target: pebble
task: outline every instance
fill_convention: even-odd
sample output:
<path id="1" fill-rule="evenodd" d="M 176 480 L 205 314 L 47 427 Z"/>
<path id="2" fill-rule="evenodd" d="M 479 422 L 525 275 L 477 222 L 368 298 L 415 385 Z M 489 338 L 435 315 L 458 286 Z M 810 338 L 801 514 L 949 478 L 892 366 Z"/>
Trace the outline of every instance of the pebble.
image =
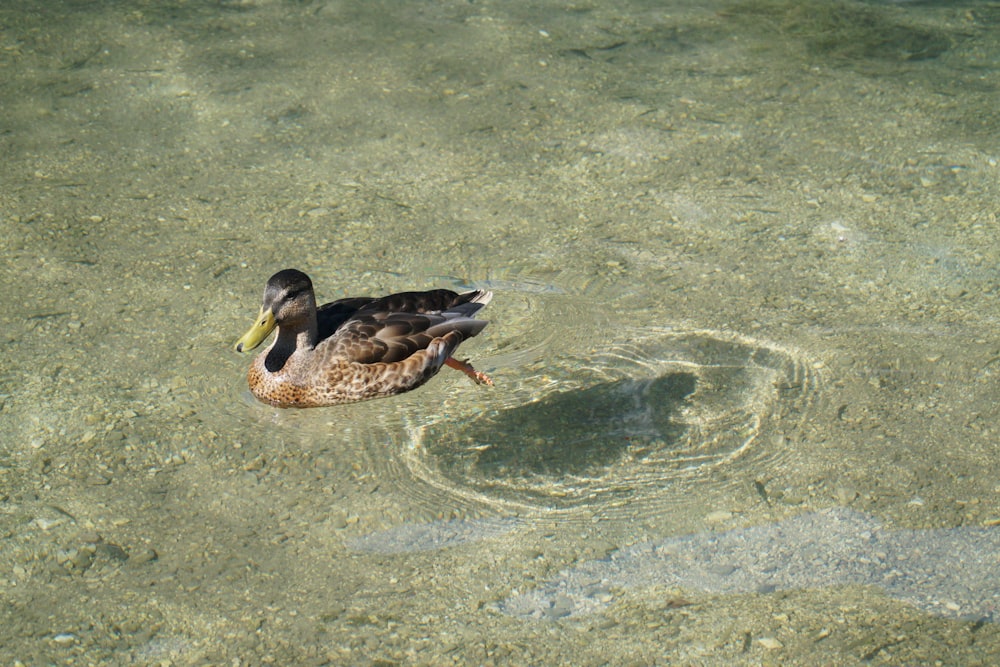
<path id="1" fill-rule="evenodd" d="M 757 640 L 759 644 L 768 650 L 775 650 L 783 648 L 783 644 L 777 639 L 772 637 L 763 637 Z"/>
<path id="2" fill-rule="evenodd" d="M 259 455 L 244 465 L 243 470 L 249 472 L 253 472 L 261 470 L 266 466 L 266 460 L 263 455 Z"/>
<path id="3" fill-rule="evenodd" d="M 136 550 L 136 552 L 130 556 L 129 561 L 133 564 L 141 564 L 157 560 L 158 556 L 157 552 L 153 549 L 148 547 Z"/>
<path id="4" fill-rule="evenodd" d="M 788 491 L 781 496 L 782 502 L 787 505 L 799 505 L 805 502 L 805 497 L 800 491 Z"/>
<path id="5" fill-rule="evenodd" d="M 574 611 L 575 605 L 573 600 L 567 596 L 563 595 L 557 595 L 553 601 L 552 605 L 545 613 L 546 616 L 554 619 L 563 618 L 570 615 Z"/>
<path id="6" fill-rule="evenodd" d="M 65 519 L 61 518 L 54 519 L 50 519 L 43 517 L 36 517 L 34 520 L 35 524 L 43 531 L 48 531 L 53 528 L 65 523 Z"/>
<path id="7" fill-rule="evenodd" d="M 76 550 L 76 552 L 70 560 L 73 568 L 78 571 L 82 571 L 87 569 L 93 564 L 96 550 L 93 545 L 87 545 Z"/>
<path id="8" fill-rule="evenodd" d="M 56 634 L 52 638 L 53 642 L 60 646 L 69 646 L 75 643 L 76 637 L 73 633 L 65 632 Z"/>
<path id="9" fill-rule="evenodd" d="M 129 560 L 129 554 L 121 546 L 110 543 L 103 542 L 96 544 L 96 551 L 113 560 L 123 562 Z"/>
<path id="10" fill-rule="evenodd" d="M 710 524 L 720 524 L 729 521 L 733 516 L 731 512 L 723 510 L 713 511 L 706 516 L 705 521 Z"/>
<path id="11" fill-rule="evenodd" d="M 110 484 L 111 478 L 104 475 L 98 474 L 92 474 L 87 477 L 86 482 L 87 486 L 104 486 Z"/>
<path id="12" fill-rule="evenodd" d="M 835 495 L 837 502 L 841 505 L 848 505 L 858 497 L 858 492 L 852 487 L 843 486 L 837 488 L 835 491 Z"/>

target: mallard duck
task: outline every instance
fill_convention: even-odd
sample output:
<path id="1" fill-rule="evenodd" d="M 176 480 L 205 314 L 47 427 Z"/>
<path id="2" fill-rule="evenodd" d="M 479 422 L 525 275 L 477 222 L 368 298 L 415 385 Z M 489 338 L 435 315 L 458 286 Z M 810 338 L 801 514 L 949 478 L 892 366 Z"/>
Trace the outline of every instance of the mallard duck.
<path id="1" fill-rule="evenodd" d="M 452 356 L 461 342 L 480 333 L 488 322 L 472 318 L 492 297 L 492 292 L 479 290 L 459 294 L 445 289 L 417 292 L 403 292 L 378 298 L 348 297 L 317 307 L 312 282 L 305 273 L 291 268 L 275 273 L 267 282 L 259 316 L 251 328 L 234 344 L 238 353 L 256 348 L 277 328 L 274 342 L 257 356 L 247 375 L 250 390 L 257 399 L 278 407 L 317 407 L 364 400 L 407 392 L 425 383 L 445 365 L 462 371 L 478 384 L 493 385 L 491 378 Z"/>

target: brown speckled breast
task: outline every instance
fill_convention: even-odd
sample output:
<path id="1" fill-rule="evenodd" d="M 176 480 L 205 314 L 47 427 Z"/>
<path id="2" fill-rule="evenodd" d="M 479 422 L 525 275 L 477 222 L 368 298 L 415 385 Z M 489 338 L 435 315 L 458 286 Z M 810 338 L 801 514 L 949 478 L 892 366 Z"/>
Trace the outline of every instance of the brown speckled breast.
<path id="1" fill-rule="evenodd" d="M 416 352 L 401 361 L 389 363 L 381 362 L 369 364 L 340 360 L 317 373 L 309 356 L 316 353 L 297 351 L 289 357 L 283 367 L 274 373 L 265 368 L 266 350 L 257 357 L 249 370 L 247 378 L 250 390 L 257 399 L 278 407 L 317 407 L 341 404 L 402 393 L 419 387 L 433 377 L 463 339 L 461 332 L 453 331 L 431 341 L 427 348 Z"/>

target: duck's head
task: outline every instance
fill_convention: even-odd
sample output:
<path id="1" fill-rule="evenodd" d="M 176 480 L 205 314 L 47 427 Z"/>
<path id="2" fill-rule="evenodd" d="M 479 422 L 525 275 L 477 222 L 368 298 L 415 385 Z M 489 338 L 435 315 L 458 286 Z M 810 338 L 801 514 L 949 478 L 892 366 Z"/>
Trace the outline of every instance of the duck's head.
<path id="1" fill-rule="evenodd" d="M 316 308 L 314 292 L 310 278 L 304 273 L 295 269 L 286 269 L 272 275 L 266 285 L 259 315 L 252 326 L 235 344 L 235 350 L 239 352 L 251 350 L 260 345 L 276 327 L 288 327 L 293 330 L 308 326 L 311 318 L 315 318 Z"/>

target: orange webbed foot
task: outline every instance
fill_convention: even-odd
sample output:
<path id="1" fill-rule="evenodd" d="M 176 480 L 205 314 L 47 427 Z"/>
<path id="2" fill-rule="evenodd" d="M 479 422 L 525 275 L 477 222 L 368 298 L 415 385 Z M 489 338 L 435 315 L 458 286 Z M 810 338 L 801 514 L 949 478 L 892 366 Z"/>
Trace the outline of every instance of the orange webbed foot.
<path id="1" fill-rule="evenodd" d="M 452 357 L 448 357 L 445 361 L 445 365 L 460 371 L 467 375 L 477 384 L 489 386 L 493 386 L 494 382 L 489 376 L 482 372 L 476 370 L 466 361 L 458 360 Z"/>

